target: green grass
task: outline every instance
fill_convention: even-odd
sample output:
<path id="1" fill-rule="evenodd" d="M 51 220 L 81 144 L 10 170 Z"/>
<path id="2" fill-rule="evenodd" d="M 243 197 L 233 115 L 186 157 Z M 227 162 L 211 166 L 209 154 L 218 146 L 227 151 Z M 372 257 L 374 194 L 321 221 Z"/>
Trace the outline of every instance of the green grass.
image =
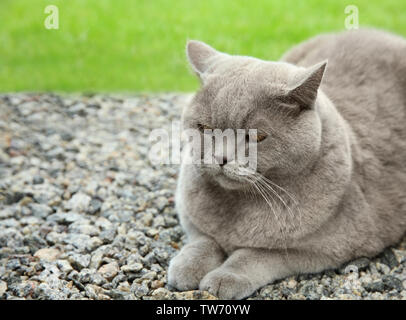
<path id="1" fill-rule="evenodd" d="M 189 70 L 184 57 L 186 39 L 199 39 L 207 42 L 218 49 L 231 53 L 256 56 L 265 59 L 277 59 L 291 46 L 318 33 L 344 29 L 345 5 L 353 4 L 358 6 L 361 26 L 373 26 L 387 29 L 406 36 L 406 1 L 396 0 L 375 1 L 367 0 L 330 1 L 312 0 L 308 1 L 292 0 L 247 1 L 237 0 L 30 0 L 0 0 L 0 91 L 153 91 L 189 91 L 197 88 L 198 82 Z M 44 9 L 49 3 L 59 6 L 60 30 L 47 30 L 44 26 Z"/>

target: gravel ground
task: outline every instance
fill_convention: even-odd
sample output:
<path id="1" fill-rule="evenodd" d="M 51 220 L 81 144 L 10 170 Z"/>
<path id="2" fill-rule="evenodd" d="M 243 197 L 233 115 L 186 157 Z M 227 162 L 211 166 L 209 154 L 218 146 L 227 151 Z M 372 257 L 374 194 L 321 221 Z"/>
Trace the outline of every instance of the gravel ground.
<path id="1" fill-rule="evenodd" d="M 148 136 L 151 129 L 169 127 L 172 120 L 179 120 L 180 110 L 190 96 L 172 94 L 120 96 L 62 96 L 47 94 L 2 94 L 0 98 L 0 299 L 215 299 L 206 292 L 195 291 L 183 292 L 170 291 L 166 283 L 166 271 L 169 262 L 183 244 L 184 236 L 175 213 L 173 199 L 178 166 L 153 166 L 146 160 L 149 148 Z M 406 240 L 374 259 L 359 259 L 338 270 L 328 271 L 321 274 L 292 277 L 260 289 L 249 299 L 406 299 Z"/>

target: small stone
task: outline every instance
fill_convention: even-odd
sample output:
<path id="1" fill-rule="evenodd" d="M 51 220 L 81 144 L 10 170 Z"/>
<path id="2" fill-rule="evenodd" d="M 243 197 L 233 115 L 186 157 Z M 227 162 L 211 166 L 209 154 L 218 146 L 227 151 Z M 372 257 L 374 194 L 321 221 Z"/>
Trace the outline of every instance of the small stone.
<path id="1" fill-rule="evenodd" d="M 47 217 L 47 221 L 51 221 L 64 225 L 68 225 L 77 221 L 84 219 L 80 214 L 73 212 L 68 212 L 64 213 L 56 213 L 51 215 Z"/>
<path id="2" fill-rule="evenodd" d="M 141 278 L 144 279 L 153 280 L 157 277 L 157 273 L 154 271 L 148 271 L 144 273 L 143 273 Z"/>
<path id="3" fill-rule="evenodd" d="M 100 239 L 104 242 L 102 243 L 110 243 L 114 241 L 116 233 L 116 230 L 112 228 L 111 229 L 107 229 L 102 231 L 99 235 Z"/>
<path id="4" fill-rule="evenodd" d="M 186 291 L 184 292 L 174 292 L 175 299 L 180 300 L 217 300 L 218 298 L 210 294 L 209 292 L 205 291 Z"/>
<path id="5" fill-rule="evenodd" d="M 146 213 L 142 216 L 141 221 L 145 226 L 151 226 L 151 225 L 153 221 L 153 217 L 152 213 L 148 212 L 149 213 Z"/>
<path id="6" fill-rule="evenodd" d="M 393 249 L 388 248 L 381 254 L 380 258 L 381 256 L 382 263 L 386 264 L 390 269 L 392 269 L 400 265 L 399 264 L 399 263 L 396 257 L 396 256 L 392 250 Z"/>
<path id="7" fill-rule="evenodd" d="M 81 102 L 77 102 L 69 107 L 67 111 L 69 115 L 73 116 L 76 115 L 83 117 L 84 117 L 87 115 L 86 106 L 85 104 Z"/>
<path id="8" fill-rule="evenodd" d="M 136 273 L 142 270 L 143 269 L 143 265 L 140 263 L 132 263 L 134 264 L 126 265 L 122 266 L 121 269 L 124 272 L 131 272 Z"/>
<path id="9" fill-rule="evenodd" d="M 123 284 L 126 282 L 127 276 L 123 273 L 118 273 L 111 282 L 111 285 L 115 288 L 117 288 L 120 283 L 124 283 Z"/>
<path id="10" fill-rule="evenodd" d="M 105 278 L 109 280 L 113 279 L 118 273 L 119 271 L 119 267 L 117 263 L 118 262 L 113 262 L 101 266 L 98 270 L 99 273 Z"/>
<path id="11" fill-rule="evenodd" d="M 20 205 L 24 207 L 33 202 L 33 199 L 30 197 L 25 196 L 20 202 Z"/>
<path id="12" fill-rule="evenodd" d="M 7 290 L 7 283 L 5 281 L 1 281 L 0 279 L 0 299 Z"/>
<path id="13" fill-rule="evenodd" d="M 72 280 L 72 281 L 76 287 L 77 288 L 81 291 L 85 291 L 85 286 L 78 281 L 79 280 L 73 279 Z"/>
<path id="14" fill-rule="evenodd" d="M 63 235 L 63 234 L 57 232 L 51 231 L 51 232 L 47 234 L 46 239 L 50 244 L 56 244 L 62 241 Z"/>
<path id="15" fill-rule="evenodd" d="M 91 284 L 87 284 L 85 287 L 86 294 L 90 299 L 94 299 L 94 300 L 98 299 L 98 295 L 102 290 L 103 289 L 95 285 Z"/>
<path id="16" fill-rule="evenodd" d="M 42 184 L 44 181 L 44 179 L 40 176 L 37 175 L 33 177 L 33 184 L 37 185 L 38 184 Z"/>
<path id="17" fill-rule="evenodd" d="M 90 262 L 90 255 L 86 254 L 82 254 L 74 253 L 68 257 L 68 260 L 75 269 L 80 270 L 89 266 Z"/>
<path id="18" fill-rule="evenodd" d="M 83 193 L 76 193 L 69 201 L 67 205 L 67 208 L 71 210 L 79 212 L 86 212 L 90 204 L 91 200 L 90 196 L 87 195 Z"/>
<path id="19" fill-rule="evenodd" d="M 112 299 L 117 300 L 124 300 L 131 299 L 131 297 L 129 293 L 124 291 L 121 291 L 117 289 L 113 289 L 109 291 L 104 292 L 107 293 L 105 294 L 111 297 Z"/>
<path id="20" fill-rule="evenodd" d="M 296 287 L 297 285 L 297 281 L 294 279 L 292 279 L 288 281 L 287 286 L 288 288 L 292 289 Z"/>
<path id="21" fill-rule="evenodd" d="M 154 280 L 156 281 L 152 281 L 151 286 L 152 289 L 155 289 L 160 288 L 164 286 L 164 283 L 163 282 L 159 280 Z"/>
<path id="22" fill-rule="evenodd" d="M 385 264 L 377 262 L 376 265 L 376 267 L 377 271 L 381 272 L 383 274 L 389 274 L 391 269 L 390 268 L 387 264 Z"/>
<path id="23" fill-rule="evenodd" d="M 167 251 L 163 249 L 159 248 L 154 248 L 152 254 L 153 254 L 156 261 L 162 265 L 166 265 L 169 259 L 169 255 Z"/>
<path id="24" fill-rule="evenodd" d="M 91 270 L 87 268 L 83 268 L 79 273 L 78 276 L 78 280 L 83 284 L 91 282 L 91 278 L 94 271 Z"/>
<path id="25" fill-rule="evenodd" d="M 389 290 L 393 290 L 394 289 L 398 291 L 399 292 L 403 290 L 404 289 L 403 286 L 402 281 L 394 276 L 390 275 L 384 275 L 382 279 L 383 284 L 384 282 L 385 288 L 385 289 Z"/>
<path id="26" fill-rule="evenodd" d="M 36 296 L 40 299 L 51 300 L 63 300 L 67 298 L 65 294 L 61 291 L 55 290 L 50 287 L 47 283 L 42 283 L 35 288 L 35 292 Z"/>
<path id="27" fill-rule="evenodd" d="M 24 198 L 24 193 L 20 192 L 16 192 L 12 193 L 7 193 L 6 196 L 5 203 L 9 205 L 19 202 L 20 200 Z"/>
<path id="28" fill-rule="evenodd" d="M 102 247 L 93 252 L 92 255 L 90 265 L 91 269 L 92 268 L 98 269 L 101 263 L 105 253 Z"/>
<path id="29" fill-rule="evenodd" d="M 150 228 L 152 229 L 148 229 L 146 233 L 148 236 L 153 237 L 154 237 L 159 234 L 159 230 L 154 228 Z"/>
<path id="30" fill-rule="evenodd" d="M 42 248 L 35 252 L 34 256 L 42 260 L 49 261 L 55 261 L 59 257 L 61 253 L 58 249 L 54 248 Z"/>
<path id="31" fill-rule="evenodd" d="M 368 267 L 370 263 L 370 261 L 368 258 L 364 257 L 357 259 L 350 262 L 346 264 L 346 266 L 344 269 L 344 273 L 348 273 L 345 271 L 348 266 L 355 266 L 358 272 L 365 271 Z"/>
<path id="32" fill-rule="evenodd" d="M 129 284 L 128 281 L 123 281 L 125 282 L 121 282 L 117 287 L 117 291 L 118 290 L 126 292 L 130 292 L 130 288 L 131 289 Z"/>
<path id="33" fill-rule="evenodd" d="M 393 251 L 396 257 L 400 264 L 404 263 L 405 261 L 406 263 L 406 251 L 400 250 L 398 250 L 394 249 Z"/>
<path id="34" fill-rule="evenodd" d="M 153 221 L 153 226 L 156 228 L 160 227 L 164 227 L 165 225 L 165 220 L 163 216 L 157 216 Z"/>
<path id="35" fill-rule="evenodd" d="M 64 260 L 58 260 L 57 263 L 58 268 L 63 272 L 68 273 L 73 270 L 73 269 L 70 263 L 68 262 L 70 261 Z"/>
<path id="36" fill-rule="evenodd" d="M 95 272 L 90 275 L 90 282 L 96 285 L 100 286 L 106 284 L 107 281 L 106 280 L 102 275 L 96 272 Z"/>
<path id="37" fill-rule="evenodd" d="M 44 204 L 32 203 L 30 204 L 29 205 L 30 210 L 31 208 L 32 214 L 36 217 L 41 218 L 45 218 L 50 215 L 53 211 L 50 207 Z"/>
<path id="38" fill-rule="evenodd" d="M 95 227 L 96 226 L 100 228 L 104 231 L 105 230 L 112 229 L 113 224 L 107 219 L 103 217 L 98 217 L 95 223 Z"/>
<path id="39" fill-rule="evenodd" d="M 168 290 L 162 287 L 158 288 L 152 292 L 152 297 L 153 295 L 154 299 L 165 300 L 170 299 L 172 295 L 172 293 Z"/>
<path id="40" fill-rule="evenodd" d="M 95 198 L 91 200 L 89 206 L 87 210 L 88 213 L 93 215 L 100 211 L 100 210 L 102 206 L 102 201 L 101 201 L 98 199 Z"/>
<path id="41" fill-rule="evenodd" d="M 71 141 L 75 138 L 74 137 L 71 133 L 64 131 L 66 132 L 62 132 L 60 135 L 62 140 L 70 142 Z"/>
<path id="42" fill-rule="evenodd" d="M 73 233 L 83 234 L 91 236 L 99 235 L 99 229 L 95 226 L 86 223 L 74 224 L 76 223 L 69 225 L 69 231 Z"/>
<path id="43" fill-rule="evenodd" d="M 47 160 L 51 161 L 51 160 L 55 159 L 63 161 L 66 157 L 65 154 L 65 150 L 61 147 L 54 147 L 54 148 L 46 152 L 45 157 L 46 155 Z"/>
<path id="44" fill-rule="evenodd" d="M 81 252 L 88 252 L 92 251 L 102 244 L 102 241 L 97 237 L 91 237 L 88 235 L 84 234 L 72 233 L 68 233 L 63 239 L 64 243 L 73 245 L 76 248 Z"/>
<path id="45" fill-rule="evenodd" d="M 372 292 L 384 292 L 385 288 L 385 287 L 384 283 L 380 280 L 365 284 L 364 287 L 367 291 Z"/>
<path id="46" fill-rule="evenodd" d="M 131 285 L 131 292 L 133 292 L 135 296 L 139 298 L 148 294 L 149 290 L 149 289 L 146 283 L 144 282 L 141 284 L 139 284 L 135 282 Z"/>

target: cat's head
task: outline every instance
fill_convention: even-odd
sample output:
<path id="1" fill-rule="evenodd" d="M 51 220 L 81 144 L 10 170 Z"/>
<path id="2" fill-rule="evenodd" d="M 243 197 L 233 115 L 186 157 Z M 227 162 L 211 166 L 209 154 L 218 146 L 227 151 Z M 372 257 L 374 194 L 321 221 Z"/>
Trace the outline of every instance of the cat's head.
<path id="1" fill-rule="evenodd" d="M 256 129 L 258 135 L 245 140 L 245 148 L 251 143 L 256 143 L 257 151 L 255 155 L 256 173 L 250 176 L 255 178 L 259 174 L 265 177 L 295 175 L 309 165 L 316 159 L 320 149 L 321 139 L 321 122 L 318 112 L 318 91 L 327 63 L 323 62 L 309 68 L 298 67 L 284 62 L 270 62 L 250 57 L 234 56 L 222 53 L 199 41 L 188 41 L 187 46 L 187 56 L 193 70 L 201 80 L 201 87 L 183 113 L 183 127 L 200 130 L 203 139 L 205 129 L 234 129 Z M 225 188 L 234 189 L 243 188 L 250 177 L 242 176 L 238 169 L 248 165 L 239 163 L 236 150 L 241 141 L 226 144 L 220 154 L 212 149 L 206 148 L 203 153 L 212 152 L 215 163 L 200 166 L 200 170 L 212 178 Z"/>

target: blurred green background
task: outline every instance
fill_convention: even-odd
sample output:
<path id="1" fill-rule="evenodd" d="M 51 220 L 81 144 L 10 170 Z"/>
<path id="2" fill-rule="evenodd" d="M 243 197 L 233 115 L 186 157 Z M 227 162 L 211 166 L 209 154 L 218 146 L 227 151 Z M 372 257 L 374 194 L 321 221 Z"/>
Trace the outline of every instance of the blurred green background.
<path id="1" fill-rule="evenodd" d="M 190 72 L 184 57 L 186 39 L 199 39 L 207 42 L 220 50 L 235 54 L 250 55 L 265 59 L 277 59 L 291 46 L 318 33 L 344 29 L 345 9 L 347 5 L 358 5 L 360 25 L 384 28 L 406 36 L 406 0 L 373 1 L 369 0 L 333 1 L 312 0 L 308 1 L 288 0 L 283 1 L 237 0 L 148 0 L 0 0 L 0 92 L 17 91 L 121 91 L 190 91 L 197 88 L 198 82 Z M 59 30 L 47 30 L 44 26 L 44 21 L 47 16 L 44 12 L 45 7 L 51 3 L 59 7 Z"/>

